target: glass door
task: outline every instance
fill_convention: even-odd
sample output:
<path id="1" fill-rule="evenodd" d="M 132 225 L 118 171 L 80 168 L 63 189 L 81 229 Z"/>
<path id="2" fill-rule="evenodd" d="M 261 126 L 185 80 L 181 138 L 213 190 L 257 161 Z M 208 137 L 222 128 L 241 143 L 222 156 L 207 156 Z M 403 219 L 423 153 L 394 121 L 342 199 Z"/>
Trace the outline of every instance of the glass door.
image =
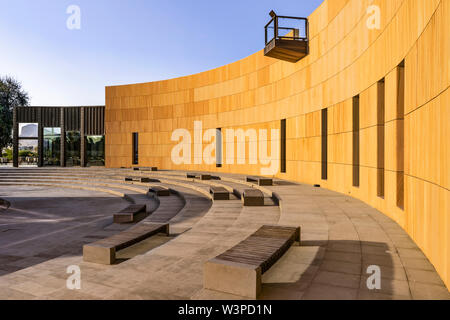
<path id="1" fill-rule="evenodd" d="M 44 149 L 44 166 L 60 166 L 60 158 L 61 136 L 61 128 L 44 128 L 44 135 L 43 139 Z"/>
<path id="2" fill-rule="evenodd" d="M 75 166 L 80 166 L 81 164 L 81 137 L 80 132 L 76 131 L 70 131 L 66 132 L 66 166 L 70 167 Z"/>
<path id="3" fill-rule="evenodd" d="M 105 162 L 105 136 L 86 136 L 86 154 L 87 166 L 104 166 Z"/>

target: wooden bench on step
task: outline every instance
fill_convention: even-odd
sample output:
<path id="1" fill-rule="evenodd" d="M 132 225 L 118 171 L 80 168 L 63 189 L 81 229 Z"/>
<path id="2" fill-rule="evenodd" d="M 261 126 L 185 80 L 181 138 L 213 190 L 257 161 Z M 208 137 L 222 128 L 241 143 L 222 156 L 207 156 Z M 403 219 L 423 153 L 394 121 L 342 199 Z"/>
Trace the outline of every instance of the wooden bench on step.
<path id="1" fill-rule="evenodd" d="M 211 186 L 210 189 L 210 194 L 214 195 L 213 196 L 213 200 L 229 200 L 230 198 L 230 192 L 223 187 L 215 186 Z"/>
<path id="2" fill-rule="evenodd" d="M 158 171 L 158 168 L 156 167 L 140 167 L 139 170 L 142 171 Z"/>
<path id="3" fill-rule="evenodd" d="M 250 182 L 258 184 L 260 186 L 272 186 L 273 184 L 273 179 L 271 178 L 260 177 L 254 176 L 247 176 L 246 179 L 247 182 Z"/>
<path id="4" fill-rule="evenodd" d="M 246 189 L 242 194 L 241 200 L 242 199 L 243 206 L 264 206 L 264 196 L 263 192 L 257 189 Z"/>
<path id="5" fill-rule="evenodd" d="M 204 266 L 204 288 L 207 289 L 229 293 L 254 299 L 256 299 L 261 291 L 261 276 L 274 265 L 291 246 L 295 242 L 300 242 L 300 227 L 268 226 L 263 226 L 250 236 L 222 254 L 206 262 Z"/>
<path id="6" fill-rule="evenodd" d="M 160 186 L 154 186 L 149 189 L 149 193 L 155 194 L 155 195 L 159 197 L 164 196 L 170 196 L 170 189 L 166 187 Z"/>
<path id="7" fill-rule="evenodd" d="M 187 178 L 195 179 L 206 180 L 211 180 L 211 178 L 212 178 L 210 174 L 194 173 L 188 173 L 186 174 Z"/>
<path id="8" fill-rule="evenodd" d="M 140 180 L 141 183 L 150 183 L 154 182 L 158 183 L 161 181 L 158 179 L 146 177 L 141 177 Z"/>
<path id="9" fill-rule="evenodd" d="M 130 182 L 137 182 L 146 183 L 157 182 L 161 182 L 159 181 L 161 180 L 148 177 L 141 177 L 127 176 L 126 178 L 125 176 L 125 181 Z"/>
<path id="10" fill-rule="evenodd" d="M 118 224 L 126 223 L 130 223 L 134 222 L 135 218 L 138 214 L 145 213 L 146 213 L 146 205 L 143 205 L 136 204 L 132 205 L 129 205 L 129 206 L 118 213 L 114 214 L 113 219 L 114 223 L 120 223 Z"/>
<path id="11" fill-rule="evenodd" d="M 139 242 L 159 233 L 163 233 L 169 236 L 169 224 L 159 223 L 141 222 L 135 226 L 110 237 L 88 244 L 83 246 L 83 259 L 84 261 L 102 264 L 113 264 L 116 260 L 116 252 L 120 250 L 133 245 Z"/>

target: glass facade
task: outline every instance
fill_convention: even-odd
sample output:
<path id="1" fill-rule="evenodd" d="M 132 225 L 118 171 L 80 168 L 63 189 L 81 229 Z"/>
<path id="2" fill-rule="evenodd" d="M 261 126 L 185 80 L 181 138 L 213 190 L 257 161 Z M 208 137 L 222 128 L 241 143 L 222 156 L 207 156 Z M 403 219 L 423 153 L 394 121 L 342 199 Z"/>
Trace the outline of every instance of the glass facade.
<path id="1" fill-rule="evenodd" d="M 73 166 L 80 166 L 81 164 L 81 136 L 79 131 L 70 131 L 66 133 L 66 166 L 70 167 Z"/>
<path id="2" fill-rule="evenodd" d="M 102 134 L 102 136 L 85 136 L 86 154 L 86 160 L 87 166 L 104 166 L 105 162 L 105 138 Z"/>
<path id="3" fill-rule="evenodd" d="M 60 165 L 60 159 L 61 137 L 61 128 L 44 128 L 43 143 L 44 149 L 43 147 L 44 165 L 49 166 Z"/>
<path id="4" fill-rule="evenodd" d="M 18 160 L 20 166 L 37 166 L 38 158 L 38 140 L 36 139 L 19 139 L 19 156 Z"/>
<path id="5" fill-rule="evenodd" d="M 5 153 L 0 155 L 0 164 L 6 164 L 11 161 L 14 166 L 33 164 L 40 166 L 67 166 L 72 167 L 83 166 L 104 166 L 105 162 L 105 106 L 61 107 L 31 107 L 15 107 L 13 122 L 13 147 L 9 155 Z"/>

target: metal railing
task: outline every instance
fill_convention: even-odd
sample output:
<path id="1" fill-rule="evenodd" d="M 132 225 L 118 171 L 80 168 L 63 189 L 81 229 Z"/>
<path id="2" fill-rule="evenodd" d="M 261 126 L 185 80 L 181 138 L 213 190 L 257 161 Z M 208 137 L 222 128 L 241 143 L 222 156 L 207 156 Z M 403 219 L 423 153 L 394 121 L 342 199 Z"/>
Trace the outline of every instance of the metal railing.
<path id="1" fill-rule="evenodd" d="M 265 43 L 266 45 L 274 39 L 296 40 L 299 41 L 308 41 L 309 35 L 309 30 L 308 19 L 300 17 L 280 16 L 274 16 L 265 27 Z"/>

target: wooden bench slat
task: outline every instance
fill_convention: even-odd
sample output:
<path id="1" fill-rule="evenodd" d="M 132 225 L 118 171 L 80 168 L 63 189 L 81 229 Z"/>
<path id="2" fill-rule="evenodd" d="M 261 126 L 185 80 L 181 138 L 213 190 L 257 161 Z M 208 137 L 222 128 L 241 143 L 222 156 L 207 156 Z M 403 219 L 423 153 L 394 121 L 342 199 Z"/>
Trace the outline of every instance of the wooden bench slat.
<path id="1" fill-rule="evenodd" d="M 300 228 L 291 227 L 263 226 L 244 240 L 205 264 L 204 271 L 204 288 L 221 291 L 256 299 L 261 290 L 261 275 L 269 269 L 289 248 L 296 241 L 300 241 Z"/>
<path id="2" fill-rule="evenodd" d="M 267 250 L 266 252 L 273 255 L 277 253 L 277 248 L 282 248 L 287 243 L 289 243 L 289 247 L 295 240 L 295 238 L 298 232 L 296 228 L 284 228 L 279 230 L 283 230 L 282 234 L 278 234 L 278 239 L 273 239 L 273 237 L 260 237 L 259 235 L 263 234 L 267 235 L 267 232 L 272 231 L 272 235 L 275 228 L 273 227 L 266 227 L 264 226 L 259 229 L 253 234 L 244 240 L 234 247 L 228 250 L 216 258 L 220 259 L 222 255 L 224 256 L 231 256 L 234 252 L 245 255 L 243 251 L 250 250 L 254 247 L 255 251 L 255 255 L 258 255 L 256 251 L 265 245 Z"/>

